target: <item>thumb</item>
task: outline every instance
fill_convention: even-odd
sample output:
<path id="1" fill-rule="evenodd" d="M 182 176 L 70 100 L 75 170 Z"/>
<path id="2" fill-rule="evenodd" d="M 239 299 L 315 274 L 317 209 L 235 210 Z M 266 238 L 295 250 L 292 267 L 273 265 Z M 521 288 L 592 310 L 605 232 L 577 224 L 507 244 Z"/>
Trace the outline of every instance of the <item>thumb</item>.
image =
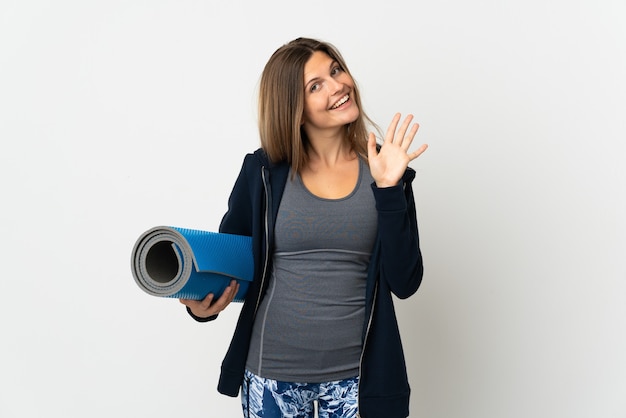
<path id="1" fill-rule="evenodd" d="M 367 147 L 368 153 L 368 159 L 371 158 L 375 157 L 377 155 L 376 144 L 376 139 L 375 134 L 370 132 L 369 134 Z"/>

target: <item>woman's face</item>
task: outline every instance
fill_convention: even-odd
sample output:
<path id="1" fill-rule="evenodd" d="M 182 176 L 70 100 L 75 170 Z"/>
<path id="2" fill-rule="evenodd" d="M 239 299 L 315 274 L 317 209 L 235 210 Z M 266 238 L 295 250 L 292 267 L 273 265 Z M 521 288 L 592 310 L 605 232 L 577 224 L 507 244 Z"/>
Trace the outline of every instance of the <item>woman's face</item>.
<path id="1" fill-rule="evenodd" d="M 304 70 L 304 77 L 305 87 L 303 124 L 305 131 L 310 138 L 318 134 L 328 135 L 341 131 L 343 126 L 356 120 L 359 115 L 359 108 L 353 99 L 354 89 L 354 83 L 351 77 L 340 67 L 338 63 L 323 52 L 315 51 L 305 65 Z"/>

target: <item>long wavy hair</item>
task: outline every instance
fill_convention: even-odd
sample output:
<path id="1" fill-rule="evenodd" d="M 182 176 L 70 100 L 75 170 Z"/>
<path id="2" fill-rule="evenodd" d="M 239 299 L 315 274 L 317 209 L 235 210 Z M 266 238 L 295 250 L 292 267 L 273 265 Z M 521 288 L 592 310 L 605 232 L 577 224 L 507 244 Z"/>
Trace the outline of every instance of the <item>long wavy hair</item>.
<path id="1" fill-rule="evenodd" d="M 273 53 L 262 72 L 259 89 L 258 124 L 262 147 L 272 162 L 287 161 L 291 166 L 294 173 L 300 172 L 309 159 L 307 154 L 309 142 L 301 123 L 304 112 L 305 93 L 304 80 L 304 67 L 314 52 L 321 51 L 337 62 L 340 67 L 353 79 L 354 85 L 352 97 L 359 110 L 359 116 L 355 121 L 344 126 L 344 139 L 355 153 L 363 158 L 367 158 L 367 149 L 368 125 L 380 132 L 379 128 L 363 111 L 359 90 L 342 56 L 334 46 L 328 43 L 313 39 L 300 37 L 282 46 Z"/>

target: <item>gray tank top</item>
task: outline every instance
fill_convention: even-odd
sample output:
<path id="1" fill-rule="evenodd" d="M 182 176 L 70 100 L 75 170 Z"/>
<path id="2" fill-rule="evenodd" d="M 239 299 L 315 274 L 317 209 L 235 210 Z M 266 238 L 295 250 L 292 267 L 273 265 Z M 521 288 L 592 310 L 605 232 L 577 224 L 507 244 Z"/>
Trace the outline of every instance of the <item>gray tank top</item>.
<path id="1" fill-rule="evenodd" d="M 288 180 L 280 205 L 275 228 L 275 250 L 268 290 L 259 308 L 255 321 L 246 367 L 252 372 L 263 377 L 281 381 L 315 383 L 344 379 L 358 375 L 361 350 L 361 336 L 364 319 L 367 268 L 377 232 L 377 213 L 370 185 L 373 181 L 367 163 L 360 161 L 358 182 L 351 194 L 342 199 L 323 199 L 312 194 L 304 187 L 300 175 Z"/>

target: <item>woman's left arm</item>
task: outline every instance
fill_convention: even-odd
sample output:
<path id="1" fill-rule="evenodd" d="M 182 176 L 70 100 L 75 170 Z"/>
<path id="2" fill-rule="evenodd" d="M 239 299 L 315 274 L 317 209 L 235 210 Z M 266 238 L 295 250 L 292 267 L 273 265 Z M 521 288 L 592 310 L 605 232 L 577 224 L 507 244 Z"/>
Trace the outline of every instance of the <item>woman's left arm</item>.
<path id="1" fill-rule="evenodd" d="M 409 153 L 409 148 L 419 128 L 419 124 L 413 124 L 409 130 L 413 115 L 408 115 L 399 129 L 400 114 L 396 114 L 387 131 L 381 147 L 377 150 L 375 136 L 371 133 L 368 144 L 368 158 L 371 172 L 375 182 L 373 188 L 378 214 L 378 225 L 381 242 L 381 276 L 388 284 L 392 292 L 400 298 L 406 298 L 415 293 L 421 282 L 423 270 L 416 216 L 415 204 L 411 184 L 412 177 L 402 181 L 409 163 L 421 155 L 427 148 L 426 143 L 413 152 Z"/>

